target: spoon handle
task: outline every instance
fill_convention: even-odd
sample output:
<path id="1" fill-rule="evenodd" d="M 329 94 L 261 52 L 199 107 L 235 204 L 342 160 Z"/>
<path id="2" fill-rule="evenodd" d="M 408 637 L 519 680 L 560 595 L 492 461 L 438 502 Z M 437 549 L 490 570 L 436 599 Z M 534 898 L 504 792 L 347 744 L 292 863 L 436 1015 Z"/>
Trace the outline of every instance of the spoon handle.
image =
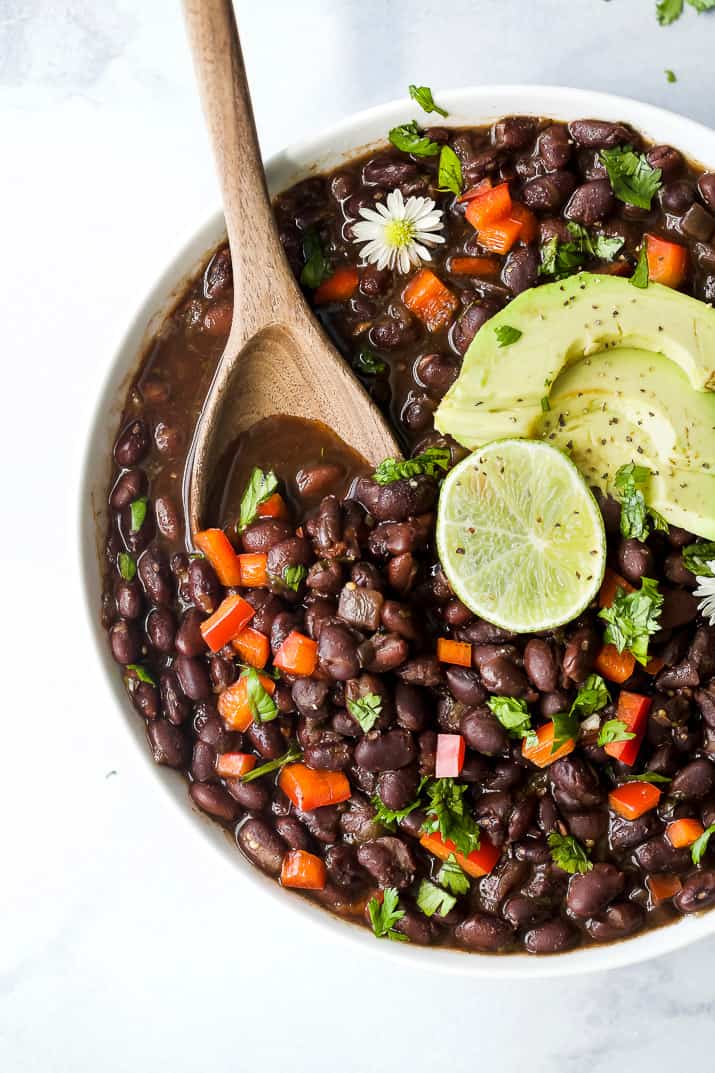
<path id="1" fill-rule="evenodd" d="M 282 251 L 268 194 L 232 0 L 184 0 L 184 10 L 197 78 L 221 187 L 234 276 L 234 319 L 231 332 L 236 342 L 245 341 L 272 320 L 286 299 L 294 305 L 299 292 Z"/>

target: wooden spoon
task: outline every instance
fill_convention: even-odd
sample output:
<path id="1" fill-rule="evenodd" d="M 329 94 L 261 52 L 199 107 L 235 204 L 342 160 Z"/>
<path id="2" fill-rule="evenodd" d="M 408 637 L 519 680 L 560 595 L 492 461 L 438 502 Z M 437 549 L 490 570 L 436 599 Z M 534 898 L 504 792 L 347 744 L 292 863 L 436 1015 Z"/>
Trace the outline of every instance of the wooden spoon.
<path id="1" fill-rule="evenodd" d="M 215 466 L 237 435 L 267 416 L 286 414 L 323 422 L 372 465 L 401 452 L 386 422 L 342 358 L 321 331 L 296 282 L 281 247 L 269 200 L 233 9 L 230 0 L 185 0 L 185 13 L 198 81 L 220 181 L 234 276 L 234 307 L 230 334 L 197 424 L 185 482 L 187 513 L 192 536 L 208 521 L 204 516 Z"/>

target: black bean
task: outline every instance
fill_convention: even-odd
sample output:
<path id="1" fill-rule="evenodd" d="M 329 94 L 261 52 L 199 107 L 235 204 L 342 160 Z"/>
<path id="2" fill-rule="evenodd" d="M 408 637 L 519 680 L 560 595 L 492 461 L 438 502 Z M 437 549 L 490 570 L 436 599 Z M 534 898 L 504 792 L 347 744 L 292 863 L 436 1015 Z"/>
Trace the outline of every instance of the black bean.
<path id="1" fill-rule="evenodd" d="M 371 345 L 378 349 L 391 350 L 408 345 L 415 339 L 417 332 L 411 316 L 405 308 L 396 303 L 391 305 L 388 314 L 379 318 L 373 325 L 369 332 L 368 339 Z"/>
<path id="2" fill-rule="evenodd" d="M 487 913 L 478 912 L 464 919 L 456 928 L 454 934 L 457 942 L 472 949 L 492 952 L 506 949 L 512 944 L 513 932 L 509 923 Z"/>
<path id="3" fill-rule="evenodd" d="M 481 754 L 489 756 L 503 755 L 508 745 L 507 733 L 490 710 L 486 707 L 469 708 L 464 714 L 461 720 L 460 730 L 468 746 Z"/>
<path id="4" fill-rule="evenodd" d="M 145 493 L 147 486 L 146 474 L 141 469 L 131 469 L 122 473 L 117 479 L 110 494 L 109 501 L 112 508 L 118 510 L 129 506 L 131 502 L 139 498 Z"/>
<path id="5" fill-rule="evenodd" d="M 558 829 L 559 818 L 556 806 L 551 796 L 547 794 L 540 798 L 537 813 L 537 820 L 539 828 L 546 834 L 550 833 Z"/>
<path id="6" fill-rule="evenodd" d="M 515 856 L 519 860 L 527 861 L 533 864 L 542 864 L 551 860 L 551 854 L 550 849 L 546 840 L 539 838 L 528 838 L 514 847 Z"/>
<path id="7" fill-rule="evenodd" d="M 524 940 L 524 947 L 528 953 L 537 954 L 552 954 L 562 952 L 573 948 L 578 942 L 579 935 L 575 928 L 566 921 L 558 918 L 537 925 L 525 933 Z"/>
<path id="8" fill-rule="evenodd" d="M 585 925 L 587 931 L 597 942 L 608 942 L 627 937 L 641 929 L 645 921 L 645 914 L 641 907 L 629 901 L 622 901 L 613 904 L 597 919 L 587 921 Z"/>
<path id="9" fill-rule="evenodd" d="M 450 342 L 457 354 L 464 355 L 477 332 L 497 311 L 497 307 L 490 303 L 473 301 L 465 310 L 459 318 L 455 321 L 450 330 Z"/>
<path id="10" fill-rule="evenodd" d="M 413 519 L 401 522 L 380 522 L 372 531 L 368 539 L 368 544 L 371 554 L 380 558 L 397 555 L 407 552 L 413 552 L 423 547 L 427 543 L 428 533 L 426 526 L 420 521 Z"/>
<path id="11" fill-rule="evenodd" d="M 207 742 L 198 739 L 194 744 L 191 763 L 191 774 L 193 779 L 197 782 L 203 782 L 216 781 L 215 767 L 217 754 L 215 748 Z"/>
<path id="12" fill-rule="evenodd" d="M 567 907 L 573 915 L 584 918 L 598 916 L 606 909 L 607 905 L 623 891 L 625 879 L 624 874 L 611 864 L 605 863 L 596 863 L 590 871 L 572 876 L 570 880 L 566 900 Z"/>
<path id="13" fill-rule="evenodd" d="M 337 596 L 343 585 L 343 573 L 341 565 L 333 560 L 320 560 L 310 567 L 306 580 L 306 586 L 312 591 L 324 596 Z"/>
<path id="14" fill-rule="evenodd" d="M 696 199 L 696 190 L 692 182 L 685 180 L 677 180 L 662 186 L 659 192 L 660 205 L 664 212 L 677 216 L 683 215 Z"/>
<path id="15" fill-rule="evenodd" d="M 524 116 L 512 116 L 501 120 L 494 124 L 492 133 L 494 142 L 504 148 L 510 150 L 522 149 L 528 146 L 532 141 L 536 132 L 536 122 L 533 118 Z"/>
<path id="16" fill-rule="evenodd" d="M 285 844 L 275 832 L 265 821 L 258 819 L 249 819 L 240 828 L 237 835 L 238 844 L 249 859 L 260 868 L 269 874 L 279 875 L 285 850 Z"/>
<path id="17" fill-rule="evenodd" d="M 690 852 L 686 849 L 675 849 L 664 835 L 658 835 L 637 846 L 633 853 L 633 860 L 643 871 L 650 872 L 675 871 L 685 870 L 690 864 Z"/>
<path id="18" fill-rule="evenodd" d="M 175 768 L 185 767 L 188 756 L 188 744 L 181 730 L 176 726 L 163 719 L 155 719 L 147 724 L 147 734 L 150 744 L 154 760 L 159 764 Z"/>
<path id="19" fill-rule="evenodd" d="M 394 696 L 397 721 L 402 727 L 410 731 L 417 732 L 423 730 L 429 718 L 428 695 L 418 687 L 404 683 L 398 682 L 396 686 Z"/>
<path id="20" fill-rule="evenodd" d="M 387 565 L 387 576 L 389 584 L 392 588 L 405 595 L 411 590 L 418 572 L 418 564 L 410 551 L 391 557 Z"/>
<path id="21" fill-rule="evenodd" d="M 329 847 L 325 852 L 325 863 L 328 874 L 333 882 L 339 887 L 350 887 L 361 879 L 364 875 L 358 862 L 355 848 L 349 845 L 340 844 Z"/>
<path id="22" fill-rule="evenodd" d="M 115 588 L 115 599 L 117 611 L 121 618 L 134 620 L 139 617 L 142 611 L 143 599 L 141 588 L 136 578 L 131 581 L 119 581 Z"/>
<path id="23" fill-rule="evenodd" d="M 114 447 L 114 457 L 117 464 L 123 467 L 132 467 L 141 461 L 149 450 L 150 442 L 149 436 L 145 422 L 140 419 L 135 419 L 125 425 L 118 437 Z"/>
<path id="24" fill-rule="evenodd" d="M 650 148 L 646 154 L 646 158 L 651 167 L 661 169 L 663 182 L 666 182 L 675 177 L 684 165 L 683 157 L 679 151 L 668 145 L 657 145 Z"/>
<path id="25" fill-rule="evenodd" d="M 655 812 L 650 812 L 635 820 L 629 821 L 615 815 L 610 816 L 609 842 L 612 848 L 616 851 L 632 848 L 662 830 L 662 826 Z"/>
<path id="26" fill-rule="evenodd" d="M 584 627 L 577 630 L 568 642 L 566 646 L 562 662 L 563 673 L 566 677 L 579 684 L 583 682 L 593 670 L 595 662 L 601 643 L 598 633 L 590 627 Z"/>
<path id="27" fill-rule="evenodd" d="M 173 651 L 176 627 L 173 613 L 166 607 L 157 607 L 152 610 L 147 618 L 146 629 L 151 645 L 158 651 L 164 654 L 169 654 Z"/>
<path id="28" fill-rule="evenodd" d="M 399 676 L 403 682 L 417 686 L 436 687 L 442 683 L 442 667 L 435 658 L 428 656 L 420 656 L 406 662 L 398 671 Z"/>
<path id="29" fill-rule="evenodd" d="M 262 779 L 244 783 L 240 778 L 228 778 L 225 783 L 228 791 L 241 807 L 252 813 L 259 813 L 265 811 L 270 799 L 269 789 L 264 783 Z"/>
<path id="30" fill-rule="evenodd" d="M 388 809 L 400 810 L 404 808 L 416 798 L 419 776 L 416 766 L 411 766 L 396 770 L 383 771 L 378 777 L 377 784 L 377 793 L 384 804 Z"/>
<path id="31" fill-rule="evenodd" d="M 698 181 L 698 191 L 704 203 L 711 211 L 715 212 L 715 173 L 710 172 L 701 175 Z"/>
<path id="32" fill-rule="evenodd" d="M 319 662 L 322 670 L 335 680 L 344 681 L 357 676 L 360 670 L 360 665 L 358 655 L 358 642 L 354 634 L 348 627 L 338 623 L 326 623 L 321 630 L 318 645 L 318 652 Z"/>
<path id="33" fill-rule="evenodd" d="M 312 552 L 309 540 L 292 536 L 272 545 L 267 554 L 267 571 L 270 576 L 282 580 L 285 571 L 289 568 L 302 565 L 307 566 L 312 562 Z"/>
<path id="34" fill-rule="evenodd" d="M 432 923 L 421 913 L 406 909 L 403 916 L 395 923 L 394 930 L 407 936 L 410 942 L 422 945 L 427 945 L 433 940 L 433 932 Z M 439 915 L 434 920 L 439 921 Z"/>
<path id="35" fill-rule="evenodd" d="M 153 684 L 133 678 L 126 678 L 126 684 L 135 710 L 143 717 L 147 719 L 155 719 L 159 713 L 159 694 L 157 689 Z"/>
<path id="36" fill-rule="evenodd" d="M 391 634 L 376 634 L 371 640 L 371 653 L 365 664 L 366 668 L 372 673 L 381 674 L 395 669 L 405 662 L 409 651 L 408 643 L 397 635 Z M 423 684 L 421 681 L 416 684 Z"/>
<path id="37" fill-rule="evenodd" d="M 559 124 L 553 124 L 544 129 L 539 136 L 537 143 L 537 151 L 547 168 L 551 171 L 563 168 L 570 160 L 572 153 L 572 148 L 567 129 Z"/>
<path id="38" fill-rule="evenodd" d="M 672 901 L 680 913 L 691 913 L 707 909 L 715 905 L 715 870 L 702 870 L 689 877 Z"/>
<path id="39" fill-rule="evenodd" d="M 580 841 L 594 843 L 605 835 L 608 825 L 608 813 L 602 809 L 593 809 L 585 811 L 571 812 L 566 815 L 566 821 L 570 834 Z"/>
<path id="40" fill-rule="evenodd" d="M 591 227 L 599 221 L 605 219 L 614 209 L 614 199 L 610 184 L 607 179 L 596 179 L 580 185 L 574 192 L 564 210 L 564 216 L 568 219 L 581 224 L 586 227 Z"/>
<path id="41" fill-rule="evenodd" d="M 594 806 L 603 801 L 604 793 L 600 786 L 598 776 L 586 761 L 574 755 L 569 755 L 554 762 L 548 769 L 554 798 L 559 805 L 568 809 L 577 810 Z"/>
<path id="42" fill-rule="evenodd" d="M 534 821 L 537 804 L 537 799 L 531 796 L 520 799 L 514 807 L 509 817 L 507 832 L 507 842 L 518 842 L 525 838 Z"/>
<path id="43" fill-rule="evenodd" d="M 576 145 L 596 149 L 611 148 L 621 145 L 633 140 L 633 135 L 624 125 L 616 123 L 592 119 L 571 121 L 568 126 L 569 133 Z"/>
<path id="44" fill-rule="evenodd" d="M 664 586 L 660 586 L 663 597 L 663 603 L 659 623 L 661 630 L 673 629 L 691 622 L 698 616 L 698 600 L 691 593 L 681 589 L 672 589 Z"/>
<path id="45" fill-rule="evenodd" d="M 287 845 L 292 849 L 308 850 L 310 845 L 310 839 L 304 827 L 294 816 L 289 815 L 275 817 L 274 824 L 275 828 L 278 834 Z"/>
<path id="46" fill-rule="evenodd" d="M 531 638 L 527 643 L 523 655 L 525 669 L 530 680 L 539 691 L 549 693 L 555 691 L 558 685 L 558 665 L 552 643 L 540 638 Z"/>
<path id="47" fill-rule="evenodd" d="M 534 211 L 549 214 L 553 214 L 559 211 L 574 191 L 577 182 L 576 177 L 569 171 L 555 171 L 548 174 L 531 179 L 524 185 L 521 196 L 524 203 Z"/>
<path id="48" fill-rule="evenodd" d="M 304 751 L 304 758 L 307 765 L 313 769 L 322 770 L 343 770 L 350 767 L 352 763 L 352 750 L 349 744 L 343 741 L 323 741 L 318 744 L 306 747 Z"/>
<path id="49" fill-rule="evenodd" d="M 360 864 L 378 883 L 382 888 L 395 886 L 398 890 L 407 888 L 412 882 L 416 869 L 416 863 L 412 852 L 401 839 L 391 836 L 386 836 L 360 844 L 357 849 L 357 858 Z"/>
<path id="50" fill-rule="evenodd" d="M 253 522 L 244 529 L 240 535 L 244 552 L 266 553 L 277 544 L 294 536 L 294 531 L 288 523 L 277 519 L 266 518 Z"/>
<path id="51" fill-rule="evenodd" d="M 379 628 L 384 601 L 382 593 L 373 589 L 358 586 L 351 581 L 345 585 L 340 594 L 337 612 L 337 616 L 352 626 L 365 631 L 373 632 Z"/>
<path id="52" fill-rule="evenodd" d="M 160 691 L 162 711 L 171 723 L 179 726 L 188 717 L 190 710 L 190 705 L 180 688 L 176 673 L 172 670 L 168 670 L 162 673 L 160 680 Z"/>
<path id="53" fill-rule="evenodd" d="M 210 681 L 206 664 L 198 659 L 180 656 L 176 660 L 174 666 L 181 688 L 186 696 L 193 700 L 204 700 L 211 696 Z"/>
<path id="54" fill-rule="evenodd" d="M 620 541 L 617 560 L 619 572 L 629 581 L 635 585 L 639 584 L 643 576 L 652 576 L 654 565 L 654 555 L 652 549 L 646 544 L 636 539 L 630 538 Z"/>
<path id="55" fill-rule="evenodd" d="M 417 754 L 413 738 L 408 731 L 401 729 L 394 729 L 382 734 L 365 736 L 355 747 L 355 763 L 368 770 L 381 772 L 406 767 L 416 759 Z"/>
<path id="56" fill-rule="evenodd" d="M 549 915 L 550 911 L 549 907 L 542 902 L 528 896 L 516 894 L 509 897 L 504 904 L 502 911 L 506 920 L 516 929 L 532 927 L 546 919 Z"/>
<path id="57" fill-rule="evenodd" d="M 676 774 L 669 788 L 669 793 L 682 798 L 690 799 L 694 798 L 698 799 L 706 797 L 715 789 L 715 765 L 707 759 L 697 759 L 690 762 Z"/>
<path id="58" fill-rule="evenodd" d="M 181 536 L 181 523 L 178 511 L 172 499 L 165 495 L 156 497 L 154 504 L 156 522 L 158 530 L 168 541 L 176 542 Z"/>
<path id="59" fill-rule="evenodd" d="M 524 697 L 529 691 L 529 686 L 525 675 L 512 659 L 506 656 L 498 655 L 480 665 L 480 671 L 483 684 L 491 694 L 516 697 Z"/>
<path id="60" fill-rule="evenodd" d="M 113 657 L 117 663 L 124 665 L 136 663 L 140 657 L 141 649 L 141 642 L 135 622 L 119 620 L 111 628 L 109 632 L 110 646 Z"/>
<path id="61" fill-rule="evenodd" d="M 322 842 L 328 844 L 337 842 L 341 814 L 336 805 L 328 805 L 309 811 L 296 810 L 295 814 L 305 825 L 313 837 Z"/>
<path id="62" fill-rule="evenodd" d="M 266 760 L 278 759 L 284 753 L 286 748 L 285 741 L 276 720 L 264 723 L 252 722 L 246 730 L 246 736 L 257 753 Z"/>

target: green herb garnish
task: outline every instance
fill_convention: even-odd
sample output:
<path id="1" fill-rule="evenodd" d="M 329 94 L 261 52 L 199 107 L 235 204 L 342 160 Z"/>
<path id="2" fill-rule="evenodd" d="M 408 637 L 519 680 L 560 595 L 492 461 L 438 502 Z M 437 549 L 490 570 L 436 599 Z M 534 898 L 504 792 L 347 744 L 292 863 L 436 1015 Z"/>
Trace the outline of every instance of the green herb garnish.
<path id="1" fill-rule="evenodd" d="M 303 251 L 305 262 L 300 275 L 300 283 L 314 290 L 331 275 L 332 270 L 318 233 L 315 228 L 310 228 L 305 234 L 303 242 Z"/>
<path id="2" fill-rule="evenodd" d="M 410 97 L 417 102 L 422 109 L 427 113 L 435 112 L 444 117 L 448 115 L 447 111 L 437 105 L 434 101 L 431 88 L 424 86 L 409 85 L 409 91 Z"/>
<path id="3" fill-rule="evenodd" d="M 131 502 L 129 507 L 130 515 L 130 529 L 131 533 L 137 533 L 141 528 L 146 518 L 148 501 L 146 496 L 135 499 Z"/>
<path id="4" fill-rule="evenodd" d="M 452 840 L 457 851 L 466 856 L 480 846 L 480 829 L 469 812 L 464 796 L 468 789 L 467 784 L 459 784 L 449 777 L 430 781 L 427 786 L 427 795 L 430 803 L 426 806 L 427 818 L 422 828 L 425 833 L 439 832 L 443 840 Z"/>
<path id="5" fill-rule="evenodd" d="M 550 411 L 550 402 L 548 396 L 543 396 L 540 403 L 542 412 L 546 413 Z"/>
<path id="6" fill-rule="evenodd" d="M 715 832 L 715 823 L 709 826 L 691 845 L 691 857 L 693 862 L 696 866 L 700 865 L 703 857 L 707 849 L 711 837 Z"/>
<path id="7" fill-rule="evenodd" d="M 136 564 L 132 556 L 126 552 L 120 552 L 117 559 L 119 572 L 123 580 L 130 581 L 136 576 L 137 569 Z"/>
<path id="8" fill-rule="evenodd" d="M 555 864 L 564 871 L 570 874 L 584 873 L 589 871 L 594 867 L 583 846 L 572 836 L 565 836 L 557 832 L 551 832 L 547 837 L 552 858 Z"/>
<path id="9" fill-rule="evenodd" d="M 631 146 L 624 146 L 601 150 L 600 159 L 606 168 L 613 192 L 618 199 L 625 203 L 650 210 L 653 197 L 661 185 L 662 175 L 661 169 L 652 167 L 644 154 L 635 152 Z"/>
<path id="10" fill-rule="evenodd" d="M 138 680 L 147 684 L 156 685 L 156 681 L 150 672 L 141 664 L 126 664 L 126 670 L 134 672 Z"/>
<path id="11" fill-rule="evenodd" d="M 439 154 L 441 150 L 441 145 L 421 135 L 416 122 L 413 120 L 389 130 L 389 140 L 398 150 L 420 157 L 427 157 Z"/>
<path id="12" fill-rule="evenodd" d="M 567 226 L 571 239 L 566 242 L 560 241 L 556 235 L 540 248 L 541 265 L 539 271 L 541 275 L 553 276 L 557 280 L 567 277 L 585 265 L 589 257 L 609 262 L 613 260 L 624 244 L 623 239 L 617 236 L 608 236 L 601 234 L 591 236 L 587 229 L 576 223 L 570 221 Z"/>
<path id="13" fill-rule="evenodd" d="M 710 577 L 715 576 L 715 571 L 712 564 L 715 563 L 715 542 L 705 542 L 689 545 L 683 549 L 682 554 L 683 562 L 687 569 L 697 576 L 704 577 Z"/>
<path id="14" fill-rule="evenodd" d="M 677 83 L 677 77 L 674 71 L 670 69 L 665 69 L 664 73 L 665 73 L 666 80 L 670 83 Z"/>
<path id="15" fill-rule="evenodd" d="M 354 366 L 358 372 L 369 375 L 378 375 L 384 373 L 387 368 L 386 363 L 379 358 L 369 347 L 362 347 L 354 359 Z"/>
<path id="16" fill-rule="evenodd" d="M 531 716 L 525 701 L 514 697 L 494 696 L 487 700 L 487 705 L 511 738 L 525 739 L 527 747 L 533 747 L 539 742 L 531 723 Z"/>
<path id="17" fill-rule="evenodd" d="M 260 505 L 268 499 L 278 489 L 278 480 L 273 470 L 264 471 L 255 466 L 250 475 L 248 483 L 241 499 L 238 528 L 240 532 L 255 520 Z"/>
<path id="18" fill-rule="evenodd" d="M 438 171 L 438 189 L 444 192 L 448 191 L 458 196 L 462 193 L 464 183 L 461 162 L 452 148 L 445 144 L 440 151 Z"/>
<path id="19" fill-rule="evenodd" d="M 246 691 L 248 703 L 254 722 L 268 722 L 274 720 L 278 714 L 278 709 L 276 703 L 263 685 L 257 670 L 252 667 L 247 667 L 240 676 L 246 680 Z"/>
<path id="20" fill-rule="evenodd" d="M 668 26 L 680 18 L 684 10 L 684 0 L 657 0 L 656 7 L 656 11 L 658 22 L 663 26 Z M 697 13 L 705 13 L 715 9 L 715 0 L 687 0 L 688 4 L 695 9 Z"/>
<path id="21" fill-rule="evenodd" d="M 630 284 L 640 289 L 646 289 L 649 284 L 649 269 L 647 255 L 647 249 L 645 241 L 644 241 L 639 252 L 637 264 L 633 274 L 629 280 Z"/>
<path id="22" fill-rule="evenodd" d="M 424 787 L 430 780 L 425 776 L 421 780 L 418 786 L 416 797 L 413 801 L 402 809 L 398 810 L 389 809 L 382 801 L 378 794 L 373 795 L 371 802 L 376 811 L 374 818 L 376 822 L 390 830 L 394 830 L 401 820 L 410 814 L 422 804 L 421 795 Z"/>
<path id="23" fill-rule="evenodd" d="M 373 475 L 375 482 L 381 485 L 388 484 L 401 479 L 408 479 L 422 474 L 433 477 L 438 477 L 450 467 L 450 452 L 448 448 L 430 447 L 425 451 L 411 459 L 401 460 L 392 458 L 386 459 L 379 464 Z"/>
<path id="24" fill-rule="evenodd" d="M 454 854 L 450 854 L 447 859 L 442 865 L 436 878 L 438 883 L 455 895 L 462 895 L 467 893 L 470 888 L 470 883 L 469 879 L 457 862 Z"/>
<path id="25" fill-rule="evenodd" d="M 631 740 L 637 736 L 633 733 L 628 731 L 625 723 L 617 718 L 613 718 L 606 721 L 601 728 L 598 736 L 597 743 L 601 747 L 609 744 Z"/>
<path id="26" fill-rule="evenodd" d="M 628 775 L 624 781 L 627 782 L 638 781 L 650 783 L 667 783 L 673 780 L 672 778 L 655 772 L 647 772 L 637 775 Z"/>
<path id="27" fill-rule="evenodd" d="M 429 880 L 423 879 L 419 885 L 416 901 L 417 906 L 426 916 L 430 917 L 434 915 L 445 916 L 456 906 L 456 898 L 445 890 Z"/>
<path id="28" fill-rule="evenodd" d="M 497 340 L 497 345 L 501 348 L 511 345 L 520 339 L 523 335 L 522 331 L 512 326 L 506 325 L 500 325 L 493 330 Z"/>
<path id="29" fill-rule="evenodd" d="M 614 482 L 621 504 L 620 532 L 625 538 L 633 538 L 643 541 L 650 535 L 651 528 L 667 532 L 668 524 L 659 513 L 646 505 L 645 497 L 642 490 L 652 475 L 650 469 L 632 462 L 617 469 Z"/>
<path id="30" fill-rule="evenodd" d="M 576 697 L 571 705 L 570 714 L 582 717 L 586 717 L 604 708 L 610 701 L 610 696 L 604 680 L 599 674 L 590 674 L 579 689 Z"/>
<path id="31" fill-rule="evenodd" d="M 281 757 L 267 762 L 254 768 L 250 771 L 240 777 L 241 782 L 249 782 L 268 774 L 283 767 L 284 765 L 301 760 L 303 755 L 302 751 L 296 746 L 292 746 Z"/>
<path id="32" fill-rule="evenodd" d="M 610 608 L 604 608 L 599 611 L 599 615 L 607 624 L 604 634 L 605 643 L 615 645 L 619 653 L 628 649 L 643 666 L 648 662 L 648 645 L 650 636 L 659 630 L 659 621 L 663 600 L 655 580 L 642 577 L 640 590 L 628 593 L 618 586 L 613 604 Z"/>
<path id="33" fill-rule="evenodd" d="M 281 579 L 288 589 L 298 593 L 300 586 L 307 576 L 308 570 L 303 564 L 291 566 L 285 567 Z"/>
<path id="34" fill-rule="evenodd" d="M 378 694 L 370 693 L 354 701 L 348 700 L 346 705 L 349 713 L 359 724 L 364 733 L 368 733 L 378 720 L 382 712 L 382 699 Z"/>
<path id="35" fill-rule="evenodd" d="M 398 908 L 399 902 L 399 895 L 396 888 L 390 887 L 384 889 L 382 903 L 374 896 L 368 902 L 368 912 L 375 937 L 404 942 L 409 941 L 407 936 L 394 930 L 394 925 L 405 916 L 405 911 Z"/>

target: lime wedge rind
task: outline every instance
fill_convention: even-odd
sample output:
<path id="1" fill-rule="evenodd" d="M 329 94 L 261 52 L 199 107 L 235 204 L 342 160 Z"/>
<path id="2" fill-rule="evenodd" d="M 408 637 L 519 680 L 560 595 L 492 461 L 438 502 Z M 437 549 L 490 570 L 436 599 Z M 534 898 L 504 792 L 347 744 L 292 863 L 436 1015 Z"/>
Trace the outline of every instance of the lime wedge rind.
<path id="1" fill-rule="evenodd" d="M 576 618 L 596 596 L 604 574 L 606 553 L 605 531 L 599 507 L 577 468 L 563 452 L 541 441 L 505 438 L 483 446 L 450 470 L 441 490 L 436 537 L 439 557 L 455 594 L 473 613 L 502 628 L 522 634 L 552 629 Z"/>

